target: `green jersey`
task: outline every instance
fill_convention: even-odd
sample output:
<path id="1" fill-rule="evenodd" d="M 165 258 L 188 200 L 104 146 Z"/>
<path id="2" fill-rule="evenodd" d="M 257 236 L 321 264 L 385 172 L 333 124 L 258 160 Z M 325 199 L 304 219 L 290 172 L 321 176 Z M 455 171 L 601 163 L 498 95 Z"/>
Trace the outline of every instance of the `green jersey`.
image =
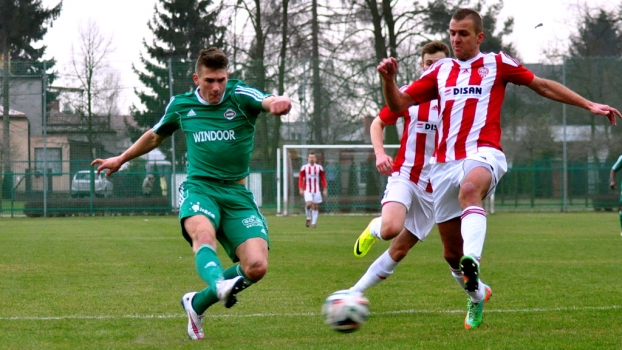
<path id="1" fill-rule="evenodd" d="M 255 125 L 258 115 L 263 111 L 262 102 L 269 95 L 248 86 L 239 80 L 229 80 L 221 101 L 217 104 L 210 104 L 200 96 L 198 88 L 193 91 L 180 95 L 175 96 L 171 99 L 161 120 L 152 129 L 158 135 L 169 136 L 176 130 L 181 128 L 185 132 L 188 164 L 187 171 L 189 180 L 207 177 L 227 181 L 234 181 L 247 177 L 254 143 Z"/>

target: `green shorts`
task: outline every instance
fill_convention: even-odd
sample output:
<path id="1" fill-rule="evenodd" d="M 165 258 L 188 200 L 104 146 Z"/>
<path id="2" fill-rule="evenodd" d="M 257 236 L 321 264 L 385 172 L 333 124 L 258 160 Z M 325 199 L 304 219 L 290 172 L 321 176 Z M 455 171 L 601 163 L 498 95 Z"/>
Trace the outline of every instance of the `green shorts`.
<path id="1" fill-rule="evenodd" d="M 232 183 L 221 183 L 215 180 L 190 180 L 183 183 L 179 188 L 180 208 L 179 217 L 184 238 L 192 245 L 192 241 L 184 227 L 184 219 L 196 215 L 203 215 L 210 219 L 216 230 L 216 237 L 234 263 L 239 261 L 235 251 L 240 244 L 249 239 L 258 237 L 266 240 L 269 246 L 268 230 L 265 218 L 260 214 L 252 193 L 243 185 Z"/>

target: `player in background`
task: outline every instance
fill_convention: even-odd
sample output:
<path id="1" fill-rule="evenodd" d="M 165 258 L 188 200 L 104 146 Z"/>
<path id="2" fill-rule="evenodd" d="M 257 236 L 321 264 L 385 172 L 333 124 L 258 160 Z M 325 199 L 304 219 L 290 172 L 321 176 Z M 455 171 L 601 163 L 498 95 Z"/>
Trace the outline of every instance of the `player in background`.
<path id="1" fill-rule="evenodd" d="M 301 167 L 298 186 L 300 195 L 303 196 L 305 203 L 306 227 L 312 226 L 311 227 L 316 228 L 317 221 L 319 213 L 319 204 L 322 203 L 322 194 L 325 198 L 327 195 L 327 185 L 325 172 L 322 166 L 317 163 L 316 155 L 311 151 L 308 156 L 308 163 Z"/>
<path id="2" fill-rule="evenodd" d="M 616 189 L 615 176 L 616 173 L 621 169 L 622 169 L 622 154 L 617 160 L 613 166 L 610 172 L 610 188 L 612 189 Z M 622 229 L 622 181 L 621 184 L 620 202 L 619 209 L 619 218 L 621 227 Z M 622 231 L 621 234 L 622 236 Z"/>
<path id="3" fill-rule="evenodd" d="M 388 249 L 372 263 L 366 272 L 351 289 L 362 293 L 391 276 L 399 262 L 404 259 L 413 246 L 427 237 L 434 224 L 432 189 L 429 182 L 429 160 L 434 151 L 436 128 L 438 121 L 438 105 L 436 99 L 421 104 L 411 106 L 406 110 L 398 113 L 392 112 L 385 106 L 371 124 L 370 132 L 376 158 L 376 166 L 379 172 L 389 177 L 382 202 L 381 217 L 373 219 L 357 240 L 354 247 L 354 256 L 359 257 L 365 256 L 375 242 L 380 239 L 385 240 L 393 239 Z M 395 124 L 400 117 L 404 117 L 404 128 L 399 149 L 395 160 L 386 154 L 383 144 L 383 131 L 386 126 Z M 424 72 L 435 62 L 449 56 L 449 48 L 441 41 L 433 41 L 423 46 L 421 53 L 421 67 Z M 464 288 L 464 283 L 460 270 L 450 268 L 453 278 Z M 492 295 L 489 289 L 488 299 Z M 461 254 L 455 258 L 459 259 Z"/>
<path id="4" fill-rule="evenodd" d="M 119 170 L 124 163 L 149 152 L 158 146 L 177 129 L 185 130 L 188 159 L 188 179 L 179 187 L 180 205 L 179 217 L 183 237 L 190 243 L 195 254 L 195 263 L 199 276 L 209 286 L 201 291 L 187 293 L 182 298 L 182 305 L 188 317 L 187 333 L 192 340 L 203 339 L 202 319 L 207 308 L 219 301 L 228 308 L 236 304 L 238 292 L 260 280 L 267 272 L 269 243 L 267 226 L 255 203 L 252 193 L 245 186 L 254 144 L 255 124 L 261 112 L 266 111 L 276 115 L 287 114 L 292 107 L 289 97 L 268 95 L 237 80 L 229 79 L 228 58 L 223 52 L 215 48 L 200 51 L 193 76 L 196 89 L 172 98 L 159 122 L 119 156 L 106 159 L 95 159 L 91 165 L 98 165 L 97 172 L 108 169 L 107 177 Z M 217 239 L 233 262 L 241 262 L 224 270 L 216 254 Z"/>
<path id="5" fill-rule="evenodd" d="M 619 111 L 609 106 L 589 101 L 559 83 L 537 77 L 514 59 L 503 53 L 481 54 L 479 47 L 484 38 L 482 19 L 476 11 L 469 9 L 460 9 L 454 13 L 449 24 L 450 42 L 456 59 L 444 59 L 437 62 L 402 93 L 394 82 L 398 67 L 396 58 L 385 58 L 377 67 L 382 77 L 385 100 L 391 111 L 401 111 L 413 104 L 438 99 L 441 117 L 438 125 L 437 146 L 430 177 L 434 190 L 434 212 L 443 244 L 446 260 L 462 250 L 464 255 L 458 261 L 452 260 L 449 265 L 455 269 L 460 267 L 465 283 L 465 289 L 469 295 L 468 309 L 464 324 L 467 329 L 476 328 L 482 323 L 484 302 L 488 287 L 480 281 L 480 264 L 486 232 L 486 213 L 483 207 L 483 200 L 493 192 L 497 184 L 508 168 L 500 143 L 501 134 L 500 113 L 506 85 L 510 83 L 527 86 L 539 94 L 550 99 L 584 108 L 595 114 L 606 116 L 613 125 L 620 115 Z"/>

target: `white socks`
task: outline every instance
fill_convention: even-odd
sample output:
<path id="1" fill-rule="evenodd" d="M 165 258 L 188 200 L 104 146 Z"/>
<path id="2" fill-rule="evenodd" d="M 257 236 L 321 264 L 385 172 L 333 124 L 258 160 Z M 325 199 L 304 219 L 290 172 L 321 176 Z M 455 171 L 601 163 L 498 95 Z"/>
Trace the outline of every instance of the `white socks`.
<path id="1" fill-rule="evenodd" d="M 363 293 L 368 289 L 378 284 L 393 274 L 395 267 L 399 264 L 390 257 L 388 250 L 386 250 L 383 254 L 372 263 L 366 272 L 352 288 L 354 290 Z"/>
<path id="2" fill-rule="evenodd" d="M 486 285 L 480 280 L 479 281 L 478 290 L 472 292 L 468 291 L 465 292 L 470 296 L 472 303 L 477 303 L 483 300 L 485 296 L 485 289 Z"/>
<path id="3" fill-rule="evenodd" d="M 486 213 L 483 208 L 475 206 L 469 206 L 463 210 L 461 218 L 461 233 L 464 241 L 463 250 L 463 255 L 468 255 L 475 258 L 479 261 L 481 257 L 485 240 L 487 223 L 486 218 Z M 472 292 L 467 291 L 467 293 L 470 297 L 472 302 L 478 303 L 485 298 L 485 284 L 480 280 L 477 290 Z"/>
<path id="4" fill-rule="evenodd" d="M 317 210 L 313 210 L 311 211 L 312 215 L 312 225 L 315 225 L 317 221 L 319 211 Z"/>
<path id="5" fill-rule="evenodd" d="M 460 269 L 454 270 L 453 268 L 449 267 L 453 278 L 454 278 L 464 291 L 465 285 L 461 270 Z"/>
<path id="6" fill-rule="evenodd" d="M 305 211 L 306 217 L 307 220 L 311 220 L 311 214 L 312 210 L 308 208 L 305 207 Z"/>
<path id="7" fill-rule="evenodd" d="M 369 224 L 370 226 L 370 234 L 376 238 L 383 240 L 383 239 L 380 235 L 381 226 L 382 222 L 382 217 L 379 217 L 375 219 Z"/>
<path id="8" fill-rule="evenodd" d="M 484 209 L 476 206 L 469 206 L 463 210 L 461 218 L 461 233 L 464 241 L 463 248 L 463 255 L 469 255 L 479 260 L 481 258 L 486 232 L 486 213 Z"/>
<path id="9" fill-rule="evenodd" d="M 452 276 L 457 282 L 460 286 L 470 297 L 472 302 L 476 303 L 481 301 L 485 296 L 485 289 L 486 285 L 480 280 L 479 285 L 477 290 L 473 292 L 469 292 L 465 290 L 465 284 L 460 269 L 455 270 L 450 267 L 450 269 Z"/>

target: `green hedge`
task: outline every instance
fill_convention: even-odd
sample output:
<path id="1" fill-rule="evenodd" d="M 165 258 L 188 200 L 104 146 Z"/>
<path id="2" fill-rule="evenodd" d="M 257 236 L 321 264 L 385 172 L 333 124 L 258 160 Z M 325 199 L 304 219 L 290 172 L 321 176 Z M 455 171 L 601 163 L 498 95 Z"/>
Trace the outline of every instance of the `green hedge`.
<path id="1" fill-rule="evenodd" d="M 92 203 L 90 198 L 55 198 L 47 200 L 47 216 L 53 216 L 100 215 L 121 215 L 162 214 L 171 214 L 172 210 L 169 197 L 161 196 L 151 196 L 153 197 L 111 198 L 93 198 Z M 24 214 L 29 217 L 36 217 L 43 216 L 44 211 L 42 198 L 25 201 L 24 208 Z"/>

